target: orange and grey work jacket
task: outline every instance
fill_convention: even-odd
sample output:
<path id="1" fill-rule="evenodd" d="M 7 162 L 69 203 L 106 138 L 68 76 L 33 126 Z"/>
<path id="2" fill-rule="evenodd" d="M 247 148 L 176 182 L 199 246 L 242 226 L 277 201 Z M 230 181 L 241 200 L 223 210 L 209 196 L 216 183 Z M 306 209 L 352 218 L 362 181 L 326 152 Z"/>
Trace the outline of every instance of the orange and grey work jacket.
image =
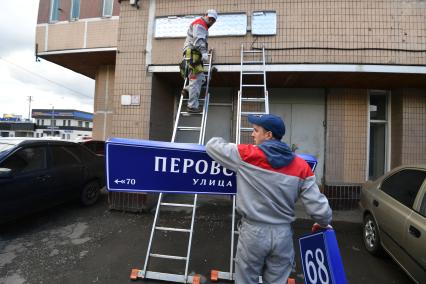
<path id="1" fill-rule="evenodd" d="M 189 71 L 186 67 L 190 69 L 192 74 L 198 74 L 203 72 L 204 68 L 202 62 L 202 54 L 206 54 L 208 51 L 208 27 L 205 19 L 201 17 L 192 22 L 189 27 L 183 51 L 184 59 L 181 65 L 181 72 L 183 77 L 186 77 L 187 72 Z"/>
<path id="2" fill-rule="evenodd" d="M 201 17 L 192 22 L 188 28 L 186 40 L 184 45 L 183 52 L 184 52 L 189 48 L 193 50 L 197 50 L 201 54 L 208 53 L 208 42 L 207 44 L 208 37 L 208 29 L 207 23 L 203 17 Z"/>

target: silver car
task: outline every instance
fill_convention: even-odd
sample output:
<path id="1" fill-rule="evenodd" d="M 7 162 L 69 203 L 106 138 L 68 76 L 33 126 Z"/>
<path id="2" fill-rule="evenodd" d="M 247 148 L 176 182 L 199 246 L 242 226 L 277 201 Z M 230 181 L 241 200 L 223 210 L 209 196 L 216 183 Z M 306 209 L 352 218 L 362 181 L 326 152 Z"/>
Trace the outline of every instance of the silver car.
<path id="1" fill-rule="evenodd" d="M 360 202 L 363 212 L 363 236 L 365 247 L 370 253 L 377 255 L 385 251 L 400 265 L 415 282 L 420 283 L 426 283 L 426 165 L 418 166 L 405 166 L 397 168 L 384 175 L 375 181 L 364 184 L 361 191 L 361 198 Z"/>

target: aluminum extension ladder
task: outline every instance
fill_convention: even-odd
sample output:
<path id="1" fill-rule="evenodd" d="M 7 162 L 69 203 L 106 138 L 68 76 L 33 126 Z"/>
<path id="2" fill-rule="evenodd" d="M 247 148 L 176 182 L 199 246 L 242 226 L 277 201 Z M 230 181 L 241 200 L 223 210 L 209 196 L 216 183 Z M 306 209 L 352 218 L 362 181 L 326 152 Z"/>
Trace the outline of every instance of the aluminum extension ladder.
<path id="1" fill-rule="evenodd" d="M 238 93 L 237 119 L 236 126 L 236 144 L 241 143 L 242 133 L 245 139 L 244 143 L 250 143 L 250 141 L 246 141 L 253 129 L 249 124 L 247 118 L 249 114 L 260 115 L 269 113 L 269 106 L 268 93 L 266 85 L 266 65 L 265 48 L 253 50 L 244 50 L 244 45 L 241 45 L 240 87 Z M 235 240 L 239 233 L 236 229 L 236 196 L 234 195 L 232 199 L 232 219 L 231 234 L 230 263 L 229 272 L 214 270 L 211 271 L 211 281 L 226 280 L 235 280 L 234 275 L 234 259 L 235 261 L 234 248 Z M 259 283 L 263 283 L 261 277 L 259 277 Z"/>
<path id="2" fill-rule="evenodd" d="M 180 283 L 192 283 L 196 284 L 200 283 L 200 278 L 198 275 L 190 276 L 188 274 L 189 263 L 191 252 L 192 239 L 194 230 L 194 223 L 197 204 L 197 194 L 194 195 L 192 204 L 184 203 L 175 203 L 163 202 L 163 193 L 160 192 L 154 219 L 145 260 L 144 267 L 142 270 L 136 269 L 132 269 L 130 277 L 133 280 L 140 278 L 152 279 Z M 204 65 L 206 79 L 204 97 L 199 99 L 202 104 L 202 112 L 198 113 L 193 113 L 182 111 L 186 107 L 182 105 L 189 100 L 181 94 L 174 126 L 171 142 L 176 142 L 177 133 L 189 131 L 199 132 L 198 139 L 195 143 L 204 144 L 207 117 L 209 102 L 209 86 L 211 75 L 213 52 L 211 49 L 208 54 L 208 63 Z M 178 256 L 153 253 L 151 250 L 153 241 L 156 231 L 177 232 L 189 234 L 187 252 L 186 256 Z M 162 207 L 171 207 L 192 208 L 192 215 L 190 228 L 178 228 L 157 226 L 160 216 L 160 211 Z M 184 274 L 175 274 L 151 271 L 147 271 L 150 257 L 185 261 L 185 269 Z M 199 126 L 188 126 L 180 125 L 181 118 L 190 116 L 201 117 Z M 187 77 L 184 83 L 184 88 L 189 83 Z"/>

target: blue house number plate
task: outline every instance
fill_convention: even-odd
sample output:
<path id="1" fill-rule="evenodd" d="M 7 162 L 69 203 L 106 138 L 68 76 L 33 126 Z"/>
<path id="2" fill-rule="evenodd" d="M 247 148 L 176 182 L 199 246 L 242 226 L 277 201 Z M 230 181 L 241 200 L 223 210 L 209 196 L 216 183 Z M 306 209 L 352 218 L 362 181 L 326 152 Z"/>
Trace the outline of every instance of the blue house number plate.
<path id="1" fill-rule="evenodd" d="M 346 278 L 334 230 L 326 230 L 324 231 L 308 235 L 299 239 L 302 265 L 306 284 L 346 284 Z"/>

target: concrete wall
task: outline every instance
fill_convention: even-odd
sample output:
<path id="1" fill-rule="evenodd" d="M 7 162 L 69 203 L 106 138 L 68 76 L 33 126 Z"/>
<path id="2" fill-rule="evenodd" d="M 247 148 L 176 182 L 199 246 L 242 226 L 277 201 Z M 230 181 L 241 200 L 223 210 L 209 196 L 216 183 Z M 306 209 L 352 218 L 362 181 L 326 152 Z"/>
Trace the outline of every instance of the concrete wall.
<path id="1" fill-rule="evenodd" d="M 114 110 L 112 106 L 113 106 L 114 91 L 115 71 L 115 66 L 102 66 L 98 71 L 95 81 L 94 117 L 93 120 L 93 135 L 94 139 L 101 140 L 105 140 L 111 136 L 112 130 L 112 118 Z"/>
<path id="2" fill-rule="evenodd" d="M 402 92 L 403 95 L 402 100 L 402 130 L 401 164 L 426 164 L 426 89 L 403 89 Z"/>
<path id="3" fill-rule="evenodd" d="M 368 109 L 367 90 L 361 89 L 327 89 L 327 109 L 326 152 L 325 175 L 325 183 L 330 184 L 353 183 L 363 183 L 366 179 L 367 153 L 368 146 L 367 142 L 368 122 Z"/>
<path id="4" fill-rule="evenodd" d="M 173 130 L 173 125 L 175 113 L 175 104 L 177 92 L 173 90 L 171 85 L 167 83 L 164 79 L 158 78 L 158 75 L 153 75 L 152 82 L 151 112 L 150 113 L 150 130 L 149 139 L 153 140 L 166 141 L 171 141 L 172 134 Z"/>
<path id="5" fill-rule="evenodd" d="M 113 103 L 114 112 L 112 122 L 112 135 L 118 137 L 145 139 L 149 139 L 152 84 L 152 74 L 148 73 L 145 67 L 145 52 L 147 28 L 148 9 L 147 5 L 149 1 L 140 1 L 141 8 L 137 9 L 129 5 L 128 1 L 123 1 L 121 5 L 120 15 L 118 45 L 118 51 L 116 59 L 115 80 Z M 121 95 L 140 95 L 140 105 L 136 106 L 121 106 Z"/>
<path id="6" fill-rule="evenodd" d="M 402 100 L 403 91 L 400 89 L 396 90 L 393 90 L 391 94 L 391 141 L 390 139 L 391 144 L 391 148 L 390 167 L 391 169 L 401 165 L 402 163 L 402 143 L 403 137 L 402 120 L 403 122 L 402 111 L 403 107 Z"/>
<path id="7" fill-rule="evenodd" d="M 98 17 L 102 17 L 103 0 L 80 0 L 80 19 L 94 18 Z M 48 23 L 50 19 L 51 0 L 39 0 L 39 6 L 37 22 L 39 24 L 44 23 Z M 70 18 L 71 0 L 60 0 L 60 21 L 68 21 Z M 113 16 L 118 16 L 120 11 L 120 5 L 118 0 L 114 0 L 113 7 Z"/>
<path id="8" fill-rule="evenodd" d="M 38 52 L 59 51 L 63 50 L 93 48 L 102 48 L 117 47 L 118 30 L 118 18 L 110 18 L 102 19 L 101 18 L 94 20 L 82 20 L 71 22 L 62 22 L 54 24 L 41 24 L 36 27 L 36 44 L 38 44 Z"/>
<path id="9" fill-rule="evenodd" d="M 277 12 L 277 34 L 273 36 L 254 36 L 248 31 L 246 36 L 209 38 L 209 47 L 216 50 L 216 63 L 239 63 L 240 46 L 243 42 L 248 46 L 261 47 L 264 43 L 267 48 L 274 49 L 268 52 L 270 62 L 277 63 L 353 63 L 376 64 L 426 64 L 426 58 L 422 52 L 412 52 L 416 50 L 424 50 L 426 43 L 426 2 L 419 0 L 332 0 L 324 1 L 266 0 L 262 1 L 242 0 L 183 0 L 179 1 L 161 0 L 155 0 L 155 16 L 186 15 L 203 14 L 208 8 L 215 8 L 219 13 L 246 12 L 248 16 L 248 26 L 251 22 L 251 12 L 261 10 L 271 10 Z M 154 64 L 174 64 L 179 60 L 184 39 L 153 39 L 152 60 Z M 387 50 L 374 50 L 379 48 Z"/>

